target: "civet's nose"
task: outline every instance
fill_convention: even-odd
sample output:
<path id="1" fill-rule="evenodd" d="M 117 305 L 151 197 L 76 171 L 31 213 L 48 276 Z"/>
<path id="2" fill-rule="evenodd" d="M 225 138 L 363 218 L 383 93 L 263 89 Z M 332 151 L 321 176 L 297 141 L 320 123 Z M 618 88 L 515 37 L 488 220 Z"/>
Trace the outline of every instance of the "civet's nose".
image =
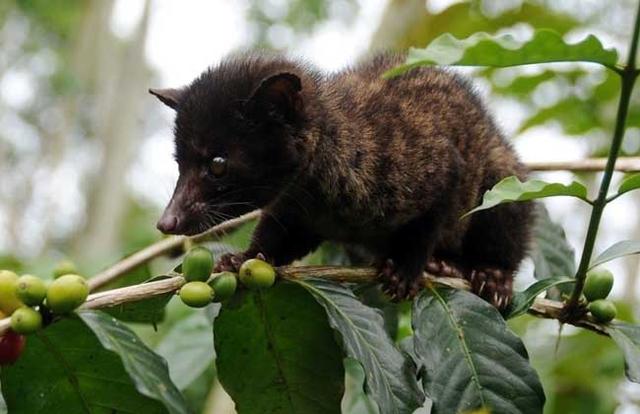
<path id="1" fill-rule="evenodd" d="M 166 234 L 175 234 L 179 227 L 179 220 L 178 216 L 173 213 L 165 211 L 165 212 L 160 219 L 157 224 L 157 229 Z"/>

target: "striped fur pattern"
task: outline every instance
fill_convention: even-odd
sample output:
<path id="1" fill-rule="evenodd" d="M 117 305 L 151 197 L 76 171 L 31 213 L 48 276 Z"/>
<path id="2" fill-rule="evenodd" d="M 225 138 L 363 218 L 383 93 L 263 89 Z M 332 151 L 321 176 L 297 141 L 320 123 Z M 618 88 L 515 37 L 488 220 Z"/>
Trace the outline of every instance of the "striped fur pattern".
<path id="1" fill-rule="evenodd" d="M 381 73 L 403 61 L 401 55 L 381 54 L 337 73 L 323 74 L 306 64 L 280 56 L 254 53 L 234 55 L 206 72 L 174 97 L 176 111 L 176 156 L 182 174 L 175 193 L 183 196 L 173 209 L 183 213 L 182 227 L 173 232 L 190 234 L 202 230 L 220 220 L 260 206 L 265 211 L 246 253 L 224 256 L 217 268 L 234 269 L 241 260 L 261 253 L 276 265 L 286 264 L 312 251 L 325 239 L 366 247 L 378 260 L 384 287 L 395 299 L 414 295 L 420 286 L 418 277 L 425 267 L 445 275 L 458 275 L 470 279 L 476 292 L 499 307 L 505 307 L 511 295 L 512 276 L 526 253 L 532 219 L 531 203 L 508 204 L 461 219 L 462 214 L 479 204 L 483 193 L 505 176 L 515 175 L 524 180 L 527 172 L 468 82 L 450 71 L 434 68 L 420 68 L 393 79 L 383 79 Z M 229 162 L 228 175 L 217 179 L 207 178 L 206 170 L 212 158 L 223 153 Z"/>

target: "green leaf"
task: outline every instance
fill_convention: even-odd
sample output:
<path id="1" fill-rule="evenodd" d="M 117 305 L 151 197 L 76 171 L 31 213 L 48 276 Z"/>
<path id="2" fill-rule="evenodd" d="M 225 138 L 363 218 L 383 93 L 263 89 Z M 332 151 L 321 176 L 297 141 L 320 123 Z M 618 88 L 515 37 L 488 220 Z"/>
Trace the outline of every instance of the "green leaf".
<path id="1" fill-rule="evenodd" d="M 295 281 L 308 290 L 325 309 L 331 325 L 341 335 L 343 348 L 347 355 L 361 363 L 366 373 L 366 391 L 377 403 L 382 414 L 410 414 L 423 403 L 425 397 L 417 381 L 416 369 L 411 360 L 401 353 L 385 330 L 382 316 L 379 312 L 361 303 L 349 289 L 339 284 L 324 280 L 310 278 L 303 281 Z"/>
<path id="2" fill-rule="evenodd" d="M 411 48 L 404 64 L 385 73 L 386 77 L 395 76 L 405 72 L 414 67 L 433 65 L 482 66 L 503 67 L 552 62 L 569 62 L 578 61 L 599 63 L 607 67 L 614 68 L 617 62 L 618 57 L 615 49 L 605 49 L 600 41 L 595 36 L 590 35 L 580 42 L 572 44 L 566 43 L 560 34 L 552 30 L 546 29 L 535 30 L 533 37 L 529 40 L 522 43 L 509 34 L 495 36 L 482 32 L 476 33 L 465 39 L 459 40 L 447 32 L 435 39 L 425 49 Z"/>
<path id="3" fill-rule="evenodd" d="M 625 359 L 625 365 L 626 375 L 629 380 L 640 384 L 640 326 L 619 322 L 612 322 L 606 326 L 607 332 L 620 348 L 623 352 Z"/>
<path id="4" fill-rule="evenodd" d="M 581 135 L 595 128 L 604 126 L 601 117 L 601 112 L 594 103 L 594 99 L 589 100 L 574 96 L 569 96 L 554 104 L 540 109 L 524 120 L 520 126 L 518 132 L 521 133 L 533 127 L 544 124 L 548 122 L 557 122 L 562 126 L 563 132 L 569 135 Z"/>
<path id="5" fill-rule="evenodd" d="M 571 276 L 575 274 L 575 253 L 572 247 L 568 244 L 563 227 L 552 221 L 547 210 L 542 203 L 536 206 L 536 220 L 533 241 L 530 251 L 530 255 L 534 263 L 534 277 L 539 280 L 552 277 L 565 276 Z"/>
<path id="6" fill-rule="evenodd" d="M 214 324 L 215 349 L 218 356 L 216 361 L 220 382 L 233 399 L 239 414 L 264 413 L 276 414 L 302 413 L 315 414 L 340 412 L 340 402 L 344 389 L 344 371 L 341 352 L 323 310 L 305 290 L 293 283 L 282 282 L 265 291 L 247 291 L 239 303 L 224 305 Z"/>
<path id="7" fill-rule="evenodd" d="M 172 297 L 173 293 L 169 293 L 160 295 L 134 302 L 130 302 L 112 307 L 101 309 L 106 313 L 122 321 L 142 323 L 156 323 L 161 322 L 164 318 L 166 305 Z"/>
<path id="8" fill-rule="evenodd" d="M 492 92 L 503 94 L 509 96 L 514 96 L 520 99 L 529 98 L 534 91 L 543 83 L 551 81 L 560 77 L 561 75 L 552 70 L 546 70 L 540 73 L 531 74 L 524 73 L 514 79 L 511 83 L 505 84 L 493 85 Z M 489 77 L 496 71 L 501 69 L 485 69 L 484 76 Z"/>
<path id="9" fill-rule="evenodd" d="M 58 414 L 102 412 L 124 412 L 142 414 L 168 412 L 161 403 L 144 392 L 129 375 L 123 363 L 124 355 L 105 349 L 97 337 L 82 320 L 75 316 L 62 319 L 54 323 L 38 333 L 28 337 L 24 353 L 16 363 L 2 368 L 0 375 L 5 399 L 11 413 L 19 414 L 44 413 Z M 135 347 L 131 347 L 133 352 L 129 357 L 141 357 L 140 361 L 150 370 L 154 369 L 153 359 L 148 359 L 137 351 Z M 171 411 L 185 413 L 185 409 Z M 144 374 L 153 377 L 152 371 Z M 168 387 L 175 389 L 171 384 L 164 384 Z M 107 315 L 101 314 L 105 318 L 112 320 Z M 162 384 L 159 380 L 156 387 Z"/>
<path id="10" fill-rule="evenodd" d="M 633 190 L 640 188 L 640 174 L 634 174 L 624 179 L 620 186 L 618 190 L 618 195 L 620 195 Z"/>
<path id="11" fill-rule="evenodd" d="M 166 307 L 168 303 L 174 295 L 173 293 L 167 293 L 155 296 L 106 308 L 101 309 L 101 310 L 118 319 L 127 322 L 148 323 L 155 324 L 164 320 Z M 161 280 L 169 278 L 169 276 L 162 275 L 144 279 L 144 283 Z"/>
<path id="12" fill-rule="evenodd" d="M 525 291 L 519 292 L 515 292 L 508 314 L 505 318 L 512 318 L 526 313 L 537 296 L 543 292 L 555 286 L 572 284 L 576 283 L 574 278 L 558 277 L 556 278 L 548 278 L 540 280 L 528 287 Z"/>
<path id="13" fill-rule="evenodd" d="M 587 191 L 585 186 L 575 181 L 568 185 L 557 183 L 550 183 L 540 180 L 532 180 L 521 182 L 516 176 L 511 176 L 505 178 L 499 182 L 490 190 L 485 193 L 481 205 L 466 213 L 461 217 L 465 217 L 475 212 L 491 208 L 500 204 L 521 201 L 525 201 L 555 196 L 572 196 L 587 201 Z"/>
<path id="14" fill-rule="evenodd" d="M 640 240 L 627 240 L 618 242 L 611 246 L 601 253 L 593 260 L 589 266 L 589 270 L 599 265 L 620 257 L 631 255 L 638 254 L 640 253 Z"/>
<path id="15" fill-rule="evenodd" d="M 93 332 L 105 349 L 113 352 L 120 356 L 123 366 L 135 384 L 139 392 L 161 402 L 165 406 L 169 413 L 187 413 L 188 409 L 182 395 L 170 379 L 166 361 L 150 349 L 124 324 L 102 312 L 96 311 L 82 311 L 77 313 L 81 319 Z"/>
<path id="16" fill-rule="evenodd" d="M 424 292 L 414 301 L 413 316 L 415 351 L 424 367 L 423 384 L 428 395 L 433 401 L 433 414 L 465 412 L 484 407 L 495 413 L 542 413 L 545 397 L 538 376 L 529 363 L 527 353 L 520 339 L 513 334 L 495 308 L 475 295 L 464 291 L 449 289 L 430 289 Z"/>
<path id="17" fill-rule="evenodd" d="M 203 312 L 197 311 L 173 326 L 156 347 L 156 352 L 167 360 L 171 378 L 178 388 L 182 390 L 188 386 L 213 364 L 214 359 L 212 324 Z"/>

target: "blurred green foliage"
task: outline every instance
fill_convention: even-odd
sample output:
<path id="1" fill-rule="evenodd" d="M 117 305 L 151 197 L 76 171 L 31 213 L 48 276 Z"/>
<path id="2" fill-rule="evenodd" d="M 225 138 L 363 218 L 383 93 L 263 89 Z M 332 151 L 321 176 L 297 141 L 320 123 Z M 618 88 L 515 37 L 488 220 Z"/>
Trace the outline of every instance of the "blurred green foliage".
<path id="1" fill-rule="evenodd" d="M 72 36 L 78 25 L 81 17 L 88 3 L 86 0 L 56 0 L 54 8 L 50 0 L 14 0 L 19 8 L 36 24 L 51 34 L 55 34 L 63 40 L 69 40 Z"/>
<path id="2" fill-rule="evenodd" d="M 282 49 L 286 47 L 286 43 L 275 43 L 269 35 L 270 30 L 276 27 L 283 28 L 288 35 L 297 37 L 311 34 L 320 25 L 330 19 L 351 22 L 356 15 L 357 7 L 355 0 L 293 0 L 287 1 L 251 0 L 247 15 L 253 31 L 252 41 L 256 47 Z"/>
<path id="3" fill-rule="evenodd" d="M 455 4 L 436 14 L 426 12 L 417 19 L 411 27 L 407 27 L 403 35 L 394 46 L 399 50 L 404 50 L 410 47 L 423 47 L 443 33 L 450 33 L 459 38 L 465 38 L 477 32 L 485 32 L 494 33 L 498 30 L 519 23 L 525 22 L 536 28 L 551 28 L 563 34 L 574 28 L 578 22 L 569 14 L 555 12 L 537 2 L 523 2 L 520 7 L 514 7 L 495 17 L 488 16 L 482 9 L 482 1 L 466 1 Z M 391 3 L 402 3 L 402 1 L 394 1 Z"/>
<path id="4" fill-rule="evenodd" d="M 609 144 L 591 139 L 590 132 L 601 131 L 608 135 L 613 125 L 620 81 L 613 74 L 590 65 L 575 64 L 540 68 L 480 69 L 474 73 L 489 85 L 494 98 L 515 102 L 526 110 L 525 116 L 518 128 L 519 132 L 551 123 L 560 125 L 563 133 L 588 141 L 594 155 L 605 155 Z M 612 341 L 588 332 L 565 329 L 556 351 L 557 329 L 553 323 L 525 316 L 508 323 L 517 333 L 523 335 L 534 365 L 541 377 L 547 397 L 546 413 L 613 413 L 625 397 L 622 387 L 625 383 L 621 353 Z M 434 13 L 425 9 L 418 14 L 391 19 L 391 15 L 412 1 L 406 0 L 391 0 L 383 17 L 382 26 L 388 18 L 399 35 L 389 40 L 389 28 L 380 27 L 370 48 L 375 49 L 377 39 L 387 40 L 385 47 L 403 50 L 410 46 L 424 46 L 442 33 L 451 33 L 460 38 L 481 31 L 492 33 L 532 28 L 550 28 L 566 35 L 610 28 L 612 40 L 626 46 L 626 27 L 619 27 L 610 21 L 599 23 L 600 17 L 612 18 L 603 8 L 616 10 L 619 15 L 629 15 L 633 4 L 629 1 L 590 3 L 594 10 L 572 12 L 558 2 L 544 1 L 514 1 L 501 12 L 490 12 L 501 0 L 459 2 Z M 263 47 L 283 48 L 294 44 L 273 44 L 268 34 L 275 26 L 287 28 L 290 42 L 312 35 L 323 23 L 335 20 L 348 24 L 357 16 L 359 1 L 299 0 L 279 2 L 264 0 L 251 0 L 247 16 L 253 28 L 252 44 Z M 0 26 L 11 12 L 27 18 L 33 30 L 17 62 L 41 48 L 47 48 L 60 57 L 68 56 L 75 33 L 90 2 L 83 0 L 0 0 Z M 153 225 L 158 210 L 131 197 L 128 201 L 126 217 L 120 229 L 121 255 L 128 254 L 160 238 Z M 65 65 L 64 61 L 57 70 L 41 79 L 38 99 L 26 112 L 25 119 L 36 123 L 37 115 L 62 96 L 79 92 L 83 87 Z M 0 253 L 0 268 L 47 275 L 70 244 L 70 240 L 59 240 L 40 257 L 19 258 L 8 252 Z M 159 347 L 174 328 L 195 314 L 173 299 L 156 330 L 148 325 L 133 324 L 135 330 L 148 344 Z M 348 394 L 343 401 L 344 411 L 352 413 L 375 413 L 378 409 L 362 394 L 363 370 L 355 361 L 346 361 Z M 204 371 L 183 389 L 193 409 L 199 412 L 206 406 L 216 374 L 212 367 Z M 387 327 L 399 340 L 411 335 L 409 310 L 403 304 L 400 308 L 400 317 L 384 308 Z M 349 259 L 343 249 L 331 244 L 326 244 L 307 259 L 307 263 L 326 264 L 348 263 Z M 222 242 L 239 249 L 247 245 L 255 223 L 251 223 L 223 238 Z M 629 126 L 640 127 L 640 99 L 635 95 L 630 109 Z M 211 333 L 207 325 L 197 325 L 190 334 L 202 336 Z M 84 269 L 97 270 L 105 263 L 81 263 Z M 173 263 L 158 261 L 155 265 L 165 271 L 170 270 Z M 628 306 L 621 312 L 626 320 L 634 320 Z M 146 269 L 128 282 L 149 276 Z M 637 149 L 625 155 L 638 155 Z M 74 258 L 82 262 L 81 252 Z"/>

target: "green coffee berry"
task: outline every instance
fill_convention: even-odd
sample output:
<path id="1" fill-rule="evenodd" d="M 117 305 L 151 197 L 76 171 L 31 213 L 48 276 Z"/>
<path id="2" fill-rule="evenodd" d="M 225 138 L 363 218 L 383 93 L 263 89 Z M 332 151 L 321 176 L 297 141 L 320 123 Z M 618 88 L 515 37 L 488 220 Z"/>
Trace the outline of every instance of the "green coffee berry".
<path id="1" fill-rule="evenodd" d="M 211 252 L 207 249 L 203 247 L 196 247 L 192 249 L 185 255 L 182 266 L 182 271 L 184 276 L 187 281 L 204 281 L 208 280 L 213 268 L 213 258 Z"/>
<path id="2" fill-rule="evenodd" d="M 28 307 L 21 307 L 14 312 L 11 317 L 11 329 L 19 334 L 30 334 L 42 328 L 42 317 L 40 313 L 32 308 Z"/>
<path id="3" fill-rule="evenodd" d="M 12 271 L 4 270 L 0 270 L 0 311 L 6 315 L 10 315 L 17 309 L 23 305 L 23 304 L 16 295 L 16 282 L 18 279 L 18 275 Z"/>
<path id="4" fill-rule="evenodd" d="M 600 299 L 605 299 L 609 294 L 612 288 L 614 281 L 613 273 L 606 269 L 596 269 L 587 273 L 583 292 L 588 301 L 594 301 Z"/>
<path id="5" fill-rule="evenodd" d="M 76 266 L 72 261 L 68 260 L 63 260 L 58 262 L 53 270 L 53 274 L 54 278 L 58 278 L 61 276 L 69 274 L 77 274 L 78 272 Z"/>
<path id="6" fill-rule="evenodd" d="M 237 282 L 236 275 L 230 272 L 223 272 L 212 275 L 215 277 L 208 284 L 214 289 L 215 293 L 215 302 L 221 302 L 233 296 L 236 290 L 237 286 Z"/>
<path id="7" fill-rule="evenodd" d="M 180 290 L 179 295 L 182 301 L 188 306 L 198 308 L 206 306 L 211 303 L 215 296 L 215 292 L 207 283 L 199 281 L 185 283 Z"/>
<path id="8" fill-rule="evenodd" d="M 610 321 L 615 318 L 617 313 L 617 309 L 615 305 L 610 301 L 602 299 L 598 299 L 589 304 L 589 310 L 595 319 L 600 322 L 605 323 Z"/>
<path id="9" fill-rule="evenodd" d="M 259 259 L 249 259 L 242 264 L 239 271 L 239 279 L 245 286 L 251 289 L 259 289 L 271 287 L 274 283 L 276 274 L 275 269 L 268 263 Z"/>
<path id="10" fill-rule="evenodd" d="M 82 304 L 86 299 L 89 293 L 89 288 L 85 279 L 77 275 L 63 275 L 52 282 L 47 291 L 46 299 L 46 303 L 52 312 L 61 314 L 71 312 Z"/>
<path id="11" fill-rule="evenodd" d="M 16 280 L 16 295 L 26 306 L 36 306 L 41 304 L 46 297 L 47 289 L 43 280 L 33 275 L 23 275 Z"/>

